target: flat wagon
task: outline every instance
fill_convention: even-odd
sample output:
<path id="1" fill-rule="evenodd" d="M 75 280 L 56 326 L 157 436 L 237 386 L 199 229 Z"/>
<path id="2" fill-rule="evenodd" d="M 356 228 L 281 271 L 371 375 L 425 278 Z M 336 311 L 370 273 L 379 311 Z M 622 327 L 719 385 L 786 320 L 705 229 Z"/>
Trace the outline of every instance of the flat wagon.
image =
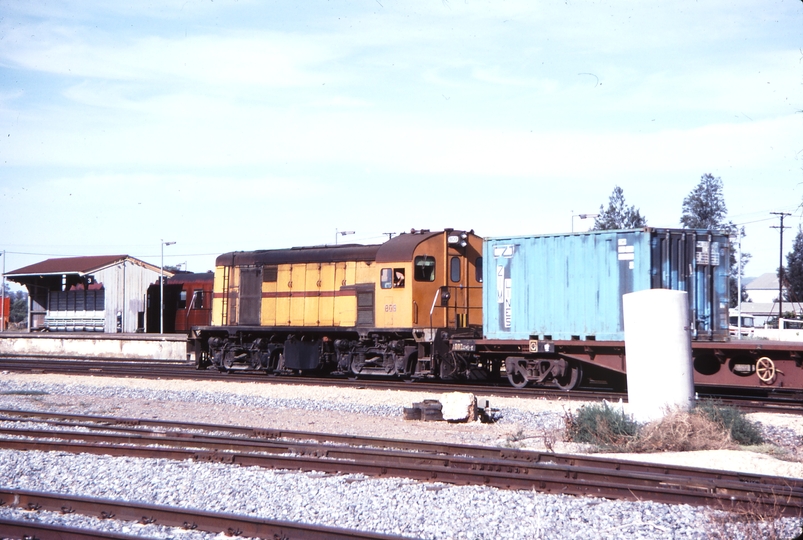
<path id="1" fill-rule="evenodd" d="M 471 349 L 488 364 L 500 363 L 513 386 L 552 382 L 565 389 L 575 388 L 586 374 L 626 374 L 622 295 L 658 287 L 688 292 L 695 385 L 765 388 L 803 388 L 800 344 L 729 340 L 728 321 L 730 254 L 728 236 L 723 232 L 699 230 L 646 228 L 633 230 L 597 231 L 582 233 L 489 238 L 484 244 L 483 340 L 454 344 L 459 349 Z"/>

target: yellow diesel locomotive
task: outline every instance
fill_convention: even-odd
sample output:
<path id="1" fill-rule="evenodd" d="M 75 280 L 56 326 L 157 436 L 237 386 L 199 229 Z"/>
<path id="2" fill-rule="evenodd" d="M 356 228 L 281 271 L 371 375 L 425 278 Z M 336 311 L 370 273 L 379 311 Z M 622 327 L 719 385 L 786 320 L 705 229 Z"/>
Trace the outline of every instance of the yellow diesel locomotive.
<path id="1" fill-rule="evenodd" d="M 449 349 L 449 340 L 454 337 L 481 337 L 482 316 L 482 239 L 472 232 L 448 229 L 441 231 L 413 230 L 376 245 L 342 245 L 225 253 L 216 259 L 211 325 L 193 328 L 189 344 L 200 370 L 212 365 L 220 370 L 260 370 L 268 372 L 299 372 L 396 375 L 407 377 L 454 377 L 467 375 L 471 368 Z"/>

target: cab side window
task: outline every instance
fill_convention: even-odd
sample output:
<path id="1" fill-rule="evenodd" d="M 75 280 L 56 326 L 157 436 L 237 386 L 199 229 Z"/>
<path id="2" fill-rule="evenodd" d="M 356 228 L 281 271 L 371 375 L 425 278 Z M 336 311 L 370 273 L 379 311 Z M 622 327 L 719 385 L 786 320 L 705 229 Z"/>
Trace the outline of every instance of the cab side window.
<path id="1" fill-rule="evenodd" d="M 431 282 L 435 281 L 435 257 L 425 255 L 423 256 L 416 256 L 414 260 L 414 278 L 416 281 Z"/>
<path id="2" fill-rule="evenodd" d="M 393 287 L 392 274 L 392 268 L 381 268 L 380 278 L 381 288 L 384 289 L 389 289 Z"/>
<path id="3" fill-rule="evenodd" d="M 483 262 L 483 258 L 481 256 L 476 258 L 475 263 L 475 280 L 479 283 L 483 283 L 483 271 L 482 266 Z"/>
<path id="4" fill-rule="evenodd" d="M 404 288 L 405 284 L 405 268 L 382 268 L 380 275 L 381 289 L 400 288 Z"/>
<path id="5" fill-rule="evenodd" d="M 454 256 L 450 260 L 450 280 L 453 282 L 459 282 L 461 275 L 461 262 L 460 257 Z"/>
<path id="6" fill-rule="evenodd" d="M 405 268 L 393 268 L 393 288 L 404 288 L 405 284 Z"/>

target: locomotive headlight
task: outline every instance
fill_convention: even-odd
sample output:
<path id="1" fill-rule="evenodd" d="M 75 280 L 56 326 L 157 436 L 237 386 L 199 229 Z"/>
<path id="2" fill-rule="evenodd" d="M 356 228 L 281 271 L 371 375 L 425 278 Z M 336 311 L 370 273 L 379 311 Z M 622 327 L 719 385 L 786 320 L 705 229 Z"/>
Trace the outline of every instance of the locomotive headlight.
<path id="1" fill-rule="evenodd" d="M 468 244 L 467 240 L 468 236 L 466 232 L 456 232 L 447 236 L 447 242 L 449 245 L 453 245 L 465 248 Z"/>

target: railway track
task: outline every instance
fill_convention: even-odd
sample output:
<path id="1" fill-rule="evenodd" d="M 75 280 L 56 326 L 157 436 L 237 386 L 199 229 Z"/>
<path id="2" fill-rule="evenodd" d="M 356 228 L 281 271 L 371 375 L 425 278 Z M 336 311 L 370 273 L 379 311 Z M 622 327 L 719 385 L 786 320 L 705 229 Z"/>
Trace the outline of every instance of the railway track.
<path id="1" fill-rule="evenodd" d="M 0 505 L 34 511 L 47 511 L 62 514 L 79 514 L 104 520 L 116 520 L 133 522 L 142 525 L 155 524 L 187 530 L 194 530 L 234 537 L 239 536 L 247 537 L 310 540 L 400 540 L 404 537 L 282 521 L 164 506 L 53 493 L 35 492 L 0 488 Z M 80 539 L 112 539 L 129 540 L 144 537 L 104 532 L 94 532 L 85 528 L 39 523 L 30 520 L 20 521 L 0 518 L 0 528 L 3 538 L 51 540 Z"/>
<path id="2" fill-rule="evenodd" d="M 800 517 L 803 512 L 803 480 L 695 468 L 649 464 L 624 460 L 489 447 L 420 442 L 296 431 L 261 429 L 205 424 L 192 424 L 153 420 L 16 411 L 0 411 L 0 419 L 5 425 L 0 431 L 0 447 L 15 450 L 35 450 L 210 462 L 278 469 L 324 472 L 330 474 L 362 474 L 378 477 L 390 476 L 461 485 L 480 485 L 508 489 L 534 490 L 547 493 L 706 506 L 732 511 L 761 511 L 780 516 Z"/>
<path id="3" fill-rule="evenodd" d="M 408 389 L 437 393 L 471 391 L 477 394 L 505 397 L 539 398 L 582 401 L 627 401 L 627 392 L 613 390 L 601 384 L 567 392 L 556 388 L 544 387 L 513 388 L 505 383 L 464 383 L 456 384 L 445 381 L 403 381 L 395 379 L 373 378 L 324 378 L 304 375 L 290 376 L 269 375 L 259 372 L 238 372 L 224 373 L 214 370 L 196 370 L 192 365 L 185 362 L 151 361 L 123 361 L 111 358 L 74 359 L 30 358 L 0 357 L 0 371 L 49 374 L 82 375 L 96 375 L 153 379 L 212 380 L 223 381 L 256 382 L 274 384 L 361 387 L 380 390 L 391 389 Z M 749 412 L 772 412 L 792 414 L 803 414 L 803 393 L 799 391 L 775 392 L 769 396 L 747 392 L 742 389 L 698 388 L 697 398 L 715 399 L 725 405 L 733 406 Z"/>

